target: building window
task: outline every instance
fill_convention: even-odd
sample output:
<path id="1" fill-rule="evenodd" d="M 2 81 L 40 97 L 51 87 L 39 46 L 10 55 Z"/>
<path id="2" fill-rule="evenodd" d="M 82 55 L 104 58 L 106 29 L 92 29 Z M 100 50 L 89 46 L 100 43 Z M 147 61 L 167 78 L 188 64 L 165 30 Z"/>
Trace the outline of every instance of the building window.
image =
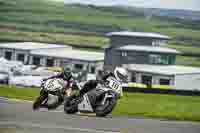
<path id="1" fill-rule="evenodd" d="M 33 65 L 35 65 L 39 66 L 40 64 L 40 59 L 41 61 L 40 57 L 33 57 Z"/>
<path id="2" fill-rule="evenodd" d="M 147 85 L 152 84 L 152 76 L 146 75 L 142 75 L 142 83 Z"/>
<path id="3" fill-rule="evenodd" d="M 175 56 L 171 55 L 167 55 L 155 54 L 150 54 L 149 57 L 149 63 L 152 64 L 160 64 L 167 65 L 171 65 L 175 64 Z"/>
<path id="4" fill-rule="evenodd" d="M 95 74 L 95 67 L 93 65 L 90 70 L 91 73 L 94 74 Z"/>
<path id="5" fill-rule="evenodd" d="M 46 66 L 49 67 L 53 67 L 54 65 L 54 59 L 47 59 L 46 62 Z"/>
<path id="6" fill-rule="evenodd" d="M 127 56 L 127 52 L 124 51 L 121 53 L 122 57 L 126 57 Z"/>
<path id="7" fill-rule="evenodd" d="M 157 41 L 153 41 L 152 44 L 152 46 L 158 46 L 158 45 Z"/>
<path id="8" fill-rule="evenodd" d="M 149 56 L 150 60 L 149 58 L 150 64 L 168 64 L 168 58 L 167 60 L 166 56 L 162 56 L 157 54 L 150 54 Z"/>
<path id="9" fill-rule="evenodd" d="M 17 60 L 23 62 L 24 62 L 25 56 L 25 54 L 18 54 L 17 56 Z"/>
<path id="10" fill-rule="evenodd" d="M 171 65 L 176 63 L 176 56 L 174 55 L 169 55 L 168 58 L 169 64 L 171 64 Z"/>
<path id="11" fill-rule="evenodd" d="M 8 51 L 6 51 L 5 54 L 5 59 L 10 60 L 12 59 L 12 52 Z"/>
<path id="12" fill-rule="evenodd" d="M 170 85 L 170 79 L 160 79 L 159 83 L 161 84 L 159 85 Z"/>
<path id="13" fill-rule="evenodd" d="M 152 42 L 152 46 L 161 46 L 166 44 L 167 42 L 164 40 L 155 40 L 153 41 Z"/>
<path id="14" fill-rule="evenodd" d="M 76 70 L 82 70 L 83 68 L 83 64 L 75 64 L 74 67 Z"/>

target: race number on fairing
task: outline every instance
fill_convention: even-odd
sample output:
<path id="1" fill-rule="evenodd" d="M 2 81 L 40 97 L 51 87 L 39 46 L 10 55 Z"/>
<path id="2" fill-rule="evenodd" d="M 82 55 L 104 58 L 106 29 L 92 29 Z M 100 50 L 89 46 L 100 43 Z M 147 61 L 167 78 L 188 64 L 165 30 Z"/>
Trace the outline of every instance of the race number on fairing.
<path id="1" fill-rule="evenodd" d="M 118 90 L 120 86 L 120 85 L 119 81 L 117 81 L 114 79 L 109 79 L 109 84 L 108 85 L 111 89 Z"/>

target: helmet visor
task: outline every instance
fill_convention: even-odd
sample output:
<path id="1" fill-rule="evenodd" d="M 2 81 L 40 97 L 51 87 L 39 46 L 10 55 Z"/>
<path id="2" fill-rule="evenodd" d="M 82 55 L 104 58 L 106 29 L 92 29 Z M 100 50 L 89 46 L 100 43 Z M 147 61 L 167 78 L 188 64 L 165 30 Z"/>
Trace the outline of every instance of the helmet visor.
<path id="1" fill-rule="evenodd" d="M 119 79 L 123 82 L 127 82 L 128 78 L 128 76 L 126 75 L 120 74 L 122 73 L 117 72 L 117 75 Z"/>
<path id="2" fill-rule="evenodd" d="M 63 74 L 65 79 L 69 79 L 70 76 L 71 78 L 71 70 L 68 68 L 64 68 L 64 70 Z"/>

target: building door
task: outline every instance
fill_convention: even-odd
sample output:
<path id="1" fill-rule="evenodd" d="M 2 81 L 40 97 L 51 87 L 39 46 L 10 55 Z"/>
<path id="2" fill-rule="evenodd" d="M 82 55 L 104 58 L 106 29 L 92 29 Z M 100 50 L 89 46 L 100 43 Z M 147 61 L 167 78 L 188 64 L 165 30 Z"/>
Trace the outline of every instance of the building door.
<path id="1" fill-rule="evenodd" d="M 54 59 L 47 59 L 46 62 L 46 66 L 49 67 L 53 67 L 54 65 Z"/>
<path id="2" fill-rule="evenodd" d="M 95 74 L 96 70 L 95 66 L 91 66 L 90 71 L 90 73 Z"/>
<path id="3" fill-rule="evenodd" d="M 159 81 L 160 85 L 170 85 L 170 79 L 160 79 Z"/>
<path id="4" fill-rule="evenodd" d="M 5 59 L 10 60 L 12 59 L 12 52 L 8 51 L 6 51 L 5 54 Z"/>
<path id="5" fill-rule="evenodd" d="M 148 75 L 142 75 L 142 83 L 147 85 L 151 85 L 152 83 L 152 76 Z"/>
<path id="6" fill-rule="evenodd" d="M 136 73 L 132 73 L 131 78 L 131 82 L 136 82 Z"/>
<path id="7" fill-rule="evenodd" d="M 25 56 L 26 55 L 21 53 L 17 55 L 17 60 L 23 62 L 24 63 Z"/>
<path id="8" fill-rule="evenodd" d="M 40 66 L 40 59 L 41 61 L 40 57 L 33 57 L 33 65 Z"/>

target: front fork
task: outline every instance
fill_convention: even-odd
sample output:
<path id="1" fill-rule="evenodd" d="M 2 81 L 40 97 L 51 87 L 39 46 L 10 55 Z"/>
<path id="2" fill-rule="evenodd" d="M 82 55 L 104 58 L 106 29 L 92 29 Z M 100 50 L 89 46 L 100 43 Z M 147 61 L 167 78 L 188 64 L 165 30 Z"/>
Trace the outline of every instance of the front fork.
<path id="1" fill-rule="evenodd" d="M 104 105 L 107 99 L 108 98 L 112 98 L 114 96 L 107 94 L 109 93 L 105 93 L 105 95 L 101 103 L 101 105 Z"/>

